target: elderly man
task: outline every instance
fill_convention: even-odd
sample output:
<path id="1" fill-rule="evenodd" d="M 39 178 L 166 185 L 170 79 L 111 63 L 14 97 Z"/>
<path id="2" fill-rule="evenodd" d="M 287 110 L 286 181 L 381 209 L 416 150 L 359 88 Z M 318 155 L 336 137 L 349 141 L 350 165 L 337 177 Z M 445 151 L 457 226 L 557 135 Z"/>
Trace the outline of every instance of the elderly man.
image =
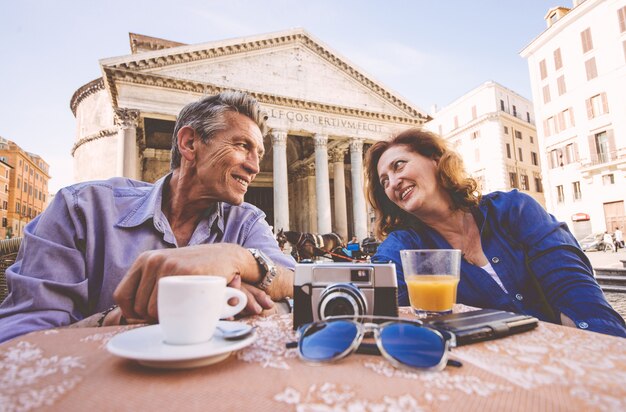
<path id="1" fill-rule="evenodd" d="M 248 187 L 259 171 L 259 163 L 264 154 L 263 133 L 265 117 L 256 101 L 244 93 L 226 92 L 188 104 L 179 114 L 173 134 L 171 172 L 153 184 L 119 178 L 73 185 L 58 192 L 49 208 L 27 226 L 17 262 L 6 272 L 10 293 L 0 307 L 0 342 L 31 331 L 74 324 L 88 326 L 116 324 L 126 322 L 156 322 L 156 287 L 159 277 L 171 275 L 206 274 L 224 276 L 231 286 L 241 288 L 248 296 L 247 313 L 254 314 L 273 307 L 273 301 L 291 295 L 294 260 L 281 253 L 262 211 L 242 201 Z"/>

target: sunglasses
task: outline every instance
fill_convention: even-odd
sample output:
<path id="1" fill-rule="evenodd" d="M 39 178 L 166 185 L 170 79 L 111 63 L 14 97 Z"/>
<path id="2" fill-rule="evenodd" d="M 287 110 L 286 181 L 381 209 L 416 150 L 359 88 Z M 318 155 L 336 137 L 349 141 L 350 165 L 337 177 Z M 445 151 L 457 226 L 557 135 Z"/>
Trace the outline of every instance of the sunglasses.
<path id="1" fill-rule="evenodd" d="M 375 316 L 338 316 L 301 326 L 298 331 L 298 341 L 287 343 L 287 348 L 298 348 L 299 358 L 312 363 L 326 363 L 339 360 L 354 352 L 364 354 L 382 355 L 395 367 L 414 369 L 440 371 L 447 365 L 458 367 L 462 366 L 460 362 L 448 359 L 449 349 L 456 346 L 455 336 L 449 332 L 432 329 L 424 326 L 421 322 L 396 318 Z M 363 339 L 373 335 L 376 344 L 363 343 Z"/>

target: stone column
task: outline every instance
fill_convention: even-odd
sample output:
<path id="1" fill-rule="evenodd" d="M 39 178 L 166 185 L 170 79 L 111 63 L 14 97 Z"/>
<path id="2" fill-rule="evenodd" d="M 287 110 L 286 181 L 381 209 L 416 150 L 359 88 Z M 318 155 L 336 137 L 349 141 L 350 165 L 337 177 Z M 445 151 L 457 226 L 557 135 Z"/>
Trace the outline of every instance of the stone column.
<path id="1" fill-rule="evenodd" d="M 281 228 L 286 231 L 289 230 L 289 218 L 288 183 L 286 147 L 287 139 L 287 131 L 283 130 L 272 130 L 270 134 L 271 136 L 273 151 L 273 190 L 274 212 L 274 230 L 276 234 Z"/>
<path id="2" fill-rule="evenodd" d="M 344 161 L 345 149 L 343 148 L 334 148 L 329 152 L 331 162 L 333 165 L 334 197 L 335 213 L 335 226 L 334 231 L 340 235 L 347 243 L 348 239 L 348 228 L 346 202 L 345 179 Z"/>
<path id="3" fill-rule="evenodd" d="M 363 182 L 363 173 L 364 175 L 362 154 L 363 150 L 363 140 L 358 138 L 353 138 L 350 142 L 351 174 L 353 204 L 354 234 L 360 242 L 368 236 L 367 229 L 367 218 Z"/>
<path id="4" fill-rule="evenodd" d="M 328 139 L 327 135 L 316 134 L 314 137 L 315 143 L 315 165 L 316 187 L 317 223 L 317 232 L 321 234 L 330 233 L 332 229 L 330 195 L 329 178 L 327 145 Z"/>
<path id="5" fill-rule="evenodd" d="M 114 120 L 119 129 L 118 134 L 117 166 L 116 175 L 133 179 L 137 179 L 138 162 L 137 131 L 139 116 L 139 111 L 137 110 L 122 108 L 116 108 Z"/>
<path id="6" fill-rule="evenodd" d="M 306 170 L 307 176 L 305 180 L 307 188 L 308 198 L 307 196 L 308 219 L 306 231 L 311 232 L 316 232 L 317 224 L 318 221 L 317 216 L 318 212 L 317 208 L 316 193 L 316 177 L 315 179 L 316 172 L 315 167 L 315 163 L 311 162 L 306 165 Z"/>

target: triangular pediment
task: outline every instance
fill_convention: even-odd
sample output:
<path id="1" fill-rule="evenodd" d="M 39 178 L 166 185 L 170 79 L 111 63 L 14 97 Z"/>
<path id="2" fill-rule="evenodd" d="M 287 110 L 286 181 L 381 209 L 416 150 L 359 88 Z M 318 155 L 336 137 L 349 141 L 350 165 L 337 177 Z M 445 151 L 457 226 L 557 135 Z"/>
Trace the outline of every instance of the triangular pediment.
<path id="1" fill-rule="evenodd" d="M 163 50 L 151 51 L 100 61 L 104 69 L 141 73 L 154 77 L 160 77 L 164 79 L 214 85 L 220 88 L 232 88 L 304 101 L 394 116 L 425 119 L 428 114 L 407 103 L 406 100 L 374 80 L 346 60 L 301 29 L 279 33 L 193 45 L 184 45 Z"/>

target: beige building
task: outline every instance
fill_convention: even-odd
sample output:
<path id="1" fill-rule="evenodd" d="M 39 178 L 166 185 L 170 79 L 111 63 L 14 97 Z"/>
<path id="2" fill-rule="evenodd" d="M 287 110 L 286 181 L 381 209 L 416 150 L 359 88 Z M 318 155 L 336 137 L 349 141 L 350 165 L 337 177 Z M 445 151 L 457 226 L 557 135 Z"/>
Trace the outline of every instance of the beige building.
<path id="1" fill-rule="evenodd" d="M 3 211 L 6 211 L 6 227 L 3 222 L 4 237 L 22 236 L 24 226 L 43 211 L 49 202 L 48 182 L 50 177 L 48 164 L 39 156 L 25 151 L 12 141 L 0 138 L 0 159 L 11 167 L 9 171 L 7 209 L 4 208 L 4 201 L 2 201 Z M 0 166 L 0 175 L 2 171 Z"/>
<path id="2" fill-rule="evenodd" d="M 77 137 L 72 151 L 76 181 L 123 176 L 152 182 L 169 171 L 171 139 L 176 115 L 184 105 L 205 95 L 231 89 L 247 91 L 260 101 L 269 116 L 269 133 L 265 136 L 266 156 L 261 165 L 261 172 L 248 190 L 246 200 L 263 209 L 275 230 L 286 229 L 324 233 L 335 231 L 346 239 L 355 234 L 360 240 L 368 236 L 371 223 L 363 192 L 363 154 L 369 145 L 408 127 L 422 125 L 428 118 L 427 114 L 409 103 L 401 96 L 385 87 L 327 46 L 303 30 L 297 29 L 283 32 L 193 45 L 188 45 L 140 35 L 130 34 L 132 54 L 100 60 L 103 76 L 76 90 L 70 104 L 77 120 Z"/>
<path id="3" fill-rule="evenodd" d="M 539 151 L 532 104 L 528 99 L 492 81 L 489 81 L 459 98 L 449 105 L 432 114 L 433 119 L 425 124 L 427 128 L 447 139 L 463 158 L 467 170 L 478 182 L 483 193 L 498 191 L 507 191 L 516 188 L 530 195 L 545 207 Z"/>
<path id="4" fill-rule="evenodd" d="M 548 28 L 523 49 L 520 55 L 528 61 L 542 159 L 544 160 L 548 209 L 560 219 L 567 222 L 578 238 L 592 232 L 612 231 L 618 226 L 626 227 L 626 115 L 626 12 L 626 0 L 588 0 L 573 2 L 573 8 L 557 7 L 549 10 L 545 17 Z"/>
<path id="5" fill-rule="evenodd" d="M 4 158 L 0 156 L 0 220 L 2 223 L 0 227 L 0 239 L 3 239 L 7 237 L 7 233 L 9 226 L 8 219 L 9 197 L 9 191 L 10 175 L 13 168 L 8 164 Z"/>

